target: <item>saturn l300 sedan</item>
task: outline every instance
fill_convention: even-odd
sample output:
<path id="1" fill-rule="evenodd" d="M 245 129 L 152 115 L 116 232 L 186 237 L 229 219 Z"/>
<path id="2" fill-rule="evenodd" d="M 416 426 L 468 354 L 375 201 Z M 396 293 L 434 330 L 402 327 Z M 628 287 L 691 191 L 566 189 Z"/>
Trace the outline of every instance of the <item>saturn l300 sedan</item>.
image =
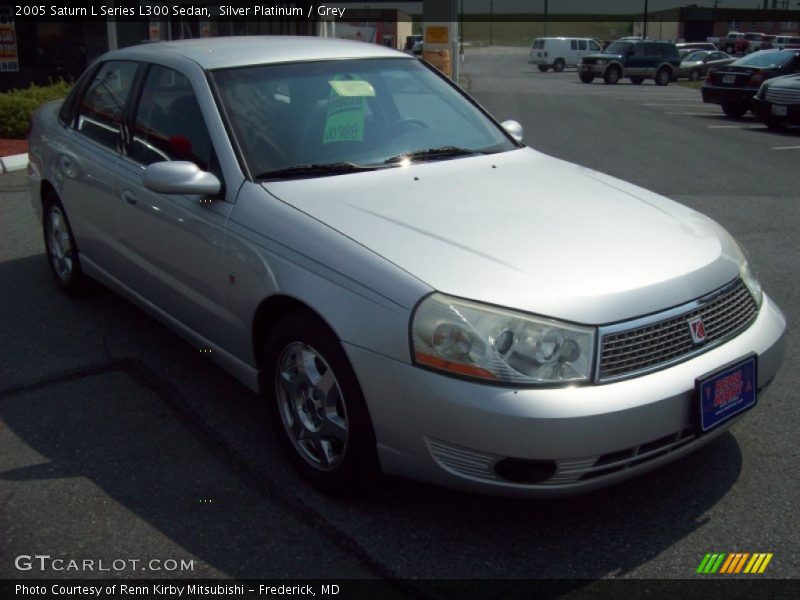
<path id="1" fill-rule="evenodd" d="M 80 293 L 87 277 L 104 283 L 168 324 L 254 390 L 269 408 L 276 433 L 296 469 L 322 489 L 343 492 L 372 481 L 381 471 L 471 490 L 523 495 L 572 494 L 627 479 L 684 455 L 717 436 L 756 405 L 781 364 L 785 319 L 773 300 L 763 292 L 740 245 L 716 223 L 691 209 L 612 177 L 544 155 L 522 143 L 522 127 L 512 120 L 500 124 L 460 89 L 412 55 L 370 44 L 318 38 L 237 37 L 151 44 L 107 53 L 88 69 L 65 100 L 43 106 L 31 124 L 29 180 L 33 206 L 42 220 L 46 251 L 56 284 L 68 294 Z"/>

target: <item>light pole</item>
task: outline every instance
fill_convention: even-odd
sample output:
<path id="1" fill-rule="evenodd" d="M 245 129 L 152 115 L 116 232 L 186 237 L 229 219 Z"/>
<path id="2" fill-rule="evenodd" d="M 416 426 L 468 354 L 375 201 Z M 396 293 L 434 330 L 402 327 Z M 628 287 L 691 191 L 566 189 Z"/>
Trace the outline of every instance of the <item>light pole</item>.
<path id="1" fill-rule="evenodd" d="M 643 32 L 642 39 L 646 39 L 647 38 L 648 16 L 648 0 L 644 0 L 644 17 Z"/>
<path id="2" fill-rule="evenodd" d="M 548 0 L 544 0 L 544 36 L 546 37 L 548 33 Z"/>
<path id="3" fill-rule="evenodd" d="M 493 0 L 490 0 L 490 45 L 493 45 Z"/>

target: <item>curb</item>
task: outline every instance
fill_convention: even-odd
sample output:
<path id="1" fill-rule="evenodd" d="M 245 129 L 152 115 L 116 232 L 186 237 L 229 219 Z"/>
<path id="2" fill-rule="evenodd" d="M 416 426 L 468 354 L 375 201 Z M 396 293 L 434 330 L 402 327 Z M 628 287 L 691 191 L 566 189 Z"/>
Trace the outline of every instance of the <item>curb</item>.
<path id="1" fill-rule="evenodd" d="M 28 164 L 28 156 L 27 152 L 22 154 L 13 155 L 0 158 L 0 166 L 2 166 L 2 173 L 8 173 L 8 172 L 21 170 L 26 168 Z"/>

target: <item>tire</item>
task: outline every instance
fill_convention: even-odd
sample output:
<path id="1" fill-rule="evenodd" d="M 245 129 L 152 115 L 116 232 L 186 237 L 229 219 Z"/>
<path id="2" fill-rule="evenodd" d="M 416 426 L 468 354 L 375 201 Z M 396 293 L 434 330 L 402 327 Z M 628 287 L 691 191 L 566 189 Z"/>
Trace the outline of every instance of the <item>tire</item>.
<path id="1" fill-rule="evenodd" d="M 700 78 L 700 74 L 699 70 L 695 69 L 693 69 L 689 74 L 688 79 L 693 82 L 698 81 Z"/>
<path id="2" fill-rule="evenodd" d="M 554 72 L 558 72 L 559 73 L 563 71 L 565 67 L 565 62 L 563 59 L 559 58 L 554 62 L 553 67 Z"/>
<path id="3" fill-rule="evenodd" d="M 605 83 L 610 85 L 614 85 L 618 83 L 621 76 L 621 70 L 616 66 L 612 66 L 607 68 L 603 78 Z"/>
<path id="4" fill-rule="evenodd" d="M 672 74 L 668 68 L 659 69 L 654 78 L 656 84 L 660 86 L 664 86 L 668 85 L 671 79 Z"/>
<path id="5" fill-rule="evenodd" d="M 739 118 L 743 116 L 749 109 L 747 105 L 739 104 L 723 104 L 722 109 L 726 116 L 733 118 Z"/>
<path id="6" fill-rule="evenodd" d="M 319 318 L 307 311 L 298 311 L 281 320 L 268 335 L 264 349 L 264 366 L 262 391 L 266 398 L 276 433 L 291 462 L 301 475 L 322 491 L 338 495 L 346 495 L 363 488 L 379 474 L 375 438 L 365 400 L 354 372 L 337 338 Z"/>
<path id="7" fill-rule="evenodd" d="M 590 84 L 594 81 L 594 76 L 589 74 L 580 74 L 580 81 L 586 84 Z"/>
<path id="8" fill-rule="evenodd" d="M 726 45 L 725 48 L 725 52 L 730 55 L 734 55 L 734 50 L 735 50 L 734 46 L 730 45 Z"/>
<path id="9" fill-rule="evenodd" d="M 46 256 L 51 273 L 59 289 L 67 295 L 76 296 L 86 291 L 87 278 L 82 271 L 78 248 L 65 211 L 59 199 L 54 193 L 50 192 L 45 196 L 43 204 L 43 232 Z"/>
<path id="10" fill-rule="evenodd" d="M 630 80 L 633 84 L 638 85 L 642 84 L 644 80 L 644 78 L 639 76 L 634 76 L 630 78 Z"/>
<path id="11" fill-rule="evenodd" d="M 540 72 L 547 72 L 549 68 L 547 65 L 538 65 L 538 68 Z"/>

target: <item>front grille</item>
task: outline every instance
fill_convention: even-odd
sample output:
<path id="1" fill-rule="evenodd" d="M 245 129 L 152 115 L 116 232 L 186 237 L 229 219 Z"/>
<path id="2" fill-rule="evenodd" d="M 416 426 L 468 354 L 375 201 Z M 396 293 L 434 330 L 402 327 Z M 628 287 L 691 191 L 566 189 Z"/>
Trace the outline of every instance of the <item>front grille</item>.
<path id="1" fill-rule="evenodd" d="M 756 301 L 740 278 L 735 282 L 687 306 L 687 310 L 676 315 L 670 310 L 669 316 L 661 319 L 656 315 L 644 325 L 632 325 L 631 329 L 618 330 L 616 325 L 613 332 L 603 333 L 601 327 L 600 354 L 598 381 L 605 381 L 630 376 L 657 369 L 704 351 L 736 335 L 752 323 L 757 313 Z M 707 340 L 699 345 L 694 343 L 688 322 L 702 316 Z"/>
<path id="2" fill-rule="evenodd" d="M 800 89 L 779 88 L 779 87 L 772 86 L 766 89 L 765 99 L 769 102 L 791 104 L 800 104 Z"/>

